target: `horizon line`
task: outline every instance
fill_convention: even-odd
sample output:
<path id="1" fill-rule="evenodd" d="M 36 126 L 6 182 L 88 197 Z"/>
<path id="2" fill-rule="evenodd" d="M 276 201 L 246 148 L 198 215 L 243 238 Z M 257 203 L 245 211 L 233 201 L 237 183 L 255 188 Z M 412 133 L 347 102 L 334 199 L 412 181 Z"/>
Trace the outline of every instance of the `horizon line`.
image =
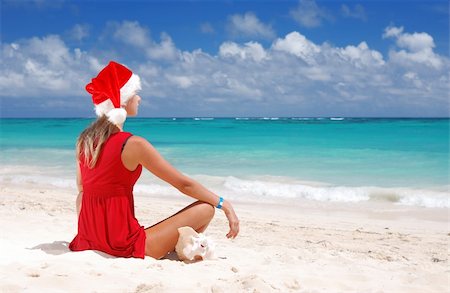
<path id="1" fill-rule="evenodd" d="M 271 119 L 276 118 L 280 119 L 285 118 L 306 118 L 304 119 L 313 118 L 360 118 L 385 119 L 385 118 L 398 119 L 449 119 L 450 115 L 448 116 L 154 116 L 134 117 L 130 117 L 126 119 L 193 119 L 205 119 L 203 118 L 212 119 L 225 119 L 246 118 L 251 119 L 256 118 L 265 119 L 263 118 Z M 68 117 L 10 117 L 1 117 L 0 115 L 0 119 L 94 119 L 98 117 L 84 117 L 80 116 Z"/>

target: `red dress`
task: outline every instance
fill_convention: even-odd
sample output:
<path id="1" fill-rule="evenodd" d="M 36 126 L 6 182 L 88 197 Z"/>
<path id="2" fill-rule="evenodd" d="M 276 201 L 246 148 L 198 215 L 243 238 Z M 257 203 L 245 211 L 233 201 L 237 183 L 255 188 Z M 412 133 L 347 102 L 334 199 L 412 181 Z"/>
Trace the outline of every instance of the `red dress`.
<path id="1" fill-rule="evenodd" d="M 141 164 L 133 171 L 129 171 L 123 164 L 121 158 L 122 149 L 128 139 L 132 134 L 125 132 L 119 132 L 110 136 L 104 144 L 95 167 L 90 169 L 80 160 L 81 175 L 83 188 L 82 205 L 78 221 L 78 233 L 69 246 L 72 251 L 91 250 L 98 250 L 119 257 L 131 257 L 144 258 L 146 236 L 144 227 L 140 225 L 135 217 L 134 209 L 133 188 L 142 171 Z"/>

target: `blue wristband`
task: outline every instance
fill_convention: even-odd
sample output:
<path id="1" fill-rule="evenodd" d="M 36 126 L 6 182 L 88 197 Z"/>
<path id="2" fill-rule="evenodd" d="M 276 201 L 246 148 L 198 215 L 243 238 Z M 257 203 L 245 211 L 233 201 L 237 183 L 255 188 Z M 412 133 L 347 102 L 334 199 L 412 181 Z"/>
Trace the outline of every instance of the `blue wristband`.
<path id="1" fill-rule="evenodd" d="M 216 208 L 221 209 L 222 207 L 223 201 L 224 201 L 223 197 L 220 197 L 218 205 L 217 204 Z"/>

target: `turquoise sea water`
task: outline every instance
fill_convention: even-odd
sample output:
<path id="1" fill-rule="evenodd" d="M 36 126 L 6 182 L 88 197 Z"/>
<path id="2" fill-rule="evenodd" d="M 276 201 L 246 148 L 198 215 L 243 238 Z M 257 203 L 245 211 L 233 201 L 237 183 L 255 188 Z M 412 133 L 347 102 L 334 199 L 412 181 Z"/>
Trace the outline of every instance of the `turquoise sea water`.
<path id="1" fill-rule="evenodd" d="M 449 125 L 450 119 L 312 118 L 136 118 L 127 120 L 125 130 L 148 139 L 168 161 L 182 172 L 193 177 L 214 190 L 240 199 L 253 198 L 292 200 L 303 198 L 318 200 L 346 201 L 386 200 L 399 203 L 426 206 L 449 206 Z M 79 134 L 93 119 L 1 119 L 1 181 L 19 181 L 60 185 L 73 184 L 75 166 L 74 157 L 74 144 Z M 153 193 L 167 191 L 167 185 L 148 174 L 143 177 L 137 189 L 142 192 Z"/>

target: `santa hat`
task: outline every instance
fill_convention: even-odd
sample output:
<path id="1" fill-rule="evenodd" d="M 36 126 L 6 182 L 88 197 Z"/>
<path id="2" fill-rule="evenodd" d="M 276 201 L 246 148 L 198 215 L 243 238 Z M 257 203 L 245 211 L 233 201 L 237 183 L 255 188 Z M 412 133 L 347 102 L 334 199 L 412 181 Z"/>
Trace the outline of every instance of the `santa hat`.
<path id="1" fill-rule="evenodd" d="M 109 121 L 117 125 L 123 124 L 126 118 L 127 114 L 126 110 L 122 108 L 130 98 L 134 96 L 141 89 L 141 85 L 139 76 L 133 73 L 129 69 L 122 65 L 111 60 L 108 65 L 103 69 L 100 72 L 97 77 L 93 78 L 91 83 L 86 85 L 86 90 L 92 95 L 92 99 L 95 106 L 95 111 L 98 116 L 106 115 Z"/>

